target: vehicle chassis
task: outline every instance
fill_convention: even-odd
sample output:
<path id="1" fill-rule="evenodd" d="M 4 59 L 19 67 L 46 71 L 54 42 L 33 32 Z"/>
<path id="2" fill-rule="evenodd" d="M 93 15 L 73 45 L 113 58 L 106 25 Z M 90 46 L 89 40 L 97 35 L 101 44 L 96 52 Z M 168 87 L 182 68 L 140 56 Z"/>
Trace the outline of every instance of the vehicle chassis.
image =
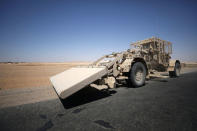
<path id="1" fill-rule="evenodd" d="M 137 63 L 143 65 L 145 68 L 145 76 L 142 76 L 148 78 L 153 74 L 160 74 L 157 72 L 164 72 L 168 71 L 170 77 L 178 77 L 180 74 L 181 65 L 179 60 L 171 60 L 172 48 L 172 43 L 164 40 L 162 40 L 159 38 L 153 37 L 148 39 L 139 41 L 136 42 L 131 44 L 131 48 L 126 51 L 118 53 L 113 53 L 109 55 L 106 55 L 102 57 L 96 61 L 92 63 L 89 67 L 94 67 L 105 66 L 107 70 L 108 74 L 100 79 L 93 83 L 91 86 L 99 88 L 107 88 L 106 86 L 102 87 L 98 85 L 106 85 L 110 88 L 112 88 L 116 87 L 117 82 L 121 79 L 125 79 L 128 83 L 133 83 L 133 82 L 129 80 L 133 77 L 131 73 L 136 62 Z M 144 80 L 141 84 L 133 84 L 134 87 L 138 87 L 143 85 L 145 84 Z M 140 73 L 137 72 L 136 74 L 134 73 L 135 77 L 134 81 L 137 80 L 137 76 L 138 74 L 141 78 Z"/>

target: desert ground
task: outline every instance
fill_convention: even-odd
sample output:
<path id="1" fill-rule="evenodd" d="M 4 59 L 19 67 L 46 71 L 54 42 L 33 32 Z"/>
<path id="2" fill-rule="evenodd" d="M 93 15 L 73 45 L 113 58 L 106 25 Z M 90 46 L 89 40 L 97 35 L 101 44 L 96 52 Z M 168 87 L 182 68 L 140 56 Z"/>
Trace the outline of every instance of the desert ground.
<path id="1" fill-rule="evenodd" d="M 50 86 L 50 84 L 49 77 L 61 72 L 72 67 L 80 65 L 86 65 L 90 63 L 91 62 L 69 62 L 65 63 L 0 63 L 0 87 L 1 89 L 20 88 L 39 87 L 42 86 L 42 87 L 46 86 Z"/>
<path id="2" fill-rule="evenodd" d="M 51 85 L 50 81 L 49 80 L 50 77 L 56 74 L 64 71 L 70 68 L 75 66 L 86 65 L 90 64 L 92 62 L 68 62 L 66 63 L 0 63 L 0 87 L 1 91 L 3 89 L 22 88 L 42 87 L 47 87 Z M 192 63 L 190 62 L 191 63 L 186 63 L 186 68 L 183 68 L 183 71 L 193 70 L 193 67 L 197 67 L 196 65 L 197 65 L 196 63 Z"/>

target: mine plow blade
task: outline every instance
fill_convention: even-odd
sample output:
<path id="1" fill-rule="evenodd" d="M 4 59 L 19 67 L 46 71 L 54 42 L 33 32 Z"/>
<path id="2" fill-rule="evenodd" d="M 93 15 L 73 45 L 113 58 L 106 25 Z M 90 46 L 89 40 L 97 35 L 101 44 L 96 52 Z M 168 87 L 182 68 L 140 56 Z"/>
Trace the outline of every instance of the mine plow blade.
<path id="1" fill-rule="evenodd" d="M 83 88 L 95 81 L 106 75 L 108 73 L 106 67 L 104 66 L 95 67 L 91 66 L 86 66 L 82 67 L 77 67 L 71 68 L 54 76 L 53 75 L 50 79 L 55 90 L 60 98 L 64 99 L 78 91 Z"/>

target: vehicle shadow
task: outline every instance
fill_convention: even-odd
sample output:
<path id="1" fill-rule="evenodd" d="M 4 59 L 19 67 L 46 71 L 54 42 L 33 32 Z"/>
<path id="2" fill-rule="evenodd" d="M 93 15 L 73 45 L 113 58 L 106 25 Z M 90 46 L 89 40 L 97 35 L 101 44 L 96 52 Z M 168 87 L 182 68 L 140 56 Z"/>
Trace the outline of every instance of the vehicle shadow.
<path id="1" fill-rule="evenodd" d="M 74 107 L 89 103 L 97 100 L 111 96 L 113 94 L 117 93 L 117 91 L 113 90 L 99 90 L 95 88 L 88 86 L 82 89 L 70 96 L 65 99 L 63 99 L 59 98 L 65 109 L 73 108 Z M 128 81 L 124 80 L 120 82 L 116 86 L 116 88 L 124 87 L 131 88 L 137 88 L 132 85 L 132 84 L 126 82 Z M 164 78 L 152 77 L 146 81 L 150 81 L 165 82 L 168 82 L 168 79 Z M 144 84 L 146 85 L 149 83 L 147 82 Z M 143 87 L 142 85 L 141 87 L 137 87 L 139 88 Z"/>
<path id="2" fill-rule="evenodd" d="M 140 88 L 144 86 L 145 85 L 138 87 L 133 86 L 131 82 L 128 82 L 128 80 L 121 80 L 123 81 L 119 81 L 119 82 L 116 86 L 116 88 L 120 88 L 125 87 L 129 89 L 130 88 Z"/>
<path id="3" fill-rule="evenodd" d="M 70 96 L 65 99 L 61 99 L 60 97 L 60 100 L 66 110 L 67 109 L 72 108 L 77 106 L 89 103 L 97 100 L 111 96 L 111 95 L 116 93 L 118 91 L 112 90 L 99 90 L 95 88 L 89 86 L 87 87 L 86 87 L 82 89 Z"/>
<path id="4" fill-rule="evenodd" d="M 131 88 L 139 88 L 143 87 L 148 84 L 149 84 L 148 81 L 164 82 L 168 82 L 169 78 L 156 77 L 152 76 L 148 79 L 146 79 L 145 84 L 139 87 L 137 87 L 133 86 L 131 82 L 128 82 L 128 80 L 124 80 L 120 81 L 119 82 L 116 86 L 116 88 L 124 87 Z"/>
<path id="5" fill-rule="evenodd" d="M 165 78 L 152 76 L 147 80 L 149 81 L 162 82 L 168 82 L 168 81 L 170 77 L 167 77 Z"/>

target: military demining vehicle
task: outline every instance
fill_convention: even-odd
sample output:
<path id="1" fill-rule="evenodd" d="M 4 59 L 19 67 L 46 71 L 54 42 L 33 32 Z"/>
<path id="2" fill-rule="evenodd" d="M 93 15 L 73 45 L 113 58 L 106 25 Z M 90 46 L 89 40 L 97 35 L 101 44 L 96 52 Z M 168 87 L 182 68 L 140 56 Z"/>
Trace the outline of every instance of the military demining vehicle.
<path id="1" fill-rule="evenodd" d="M 126 51 L 121 52 L 117 53 L 113 53 L 102 57 L 96 61 L 89 65 L 85 66 L 79 66 L 71 68 L 50 78 L 54 88 L 60 98 L 64 99 L 68 97 L 83 88 L 87 86 L 91 86 L 99 89 L 114 88 L 121 80 L 125 80 L 130 85 L 133 87 L 139 87 L 144 85 L 146 78 L 148 79 L 151 75 L 160 72 L 169 72 L 169 77 L 176 77 L 180 76 L 181 65 L 179 60 L 171 60 L 172 46 L 171 42 L 166 41 L 156 37 L 153 37 L 148 39 L 135 42 L 136 43 L 131 43 L 131 48 Z"/>

